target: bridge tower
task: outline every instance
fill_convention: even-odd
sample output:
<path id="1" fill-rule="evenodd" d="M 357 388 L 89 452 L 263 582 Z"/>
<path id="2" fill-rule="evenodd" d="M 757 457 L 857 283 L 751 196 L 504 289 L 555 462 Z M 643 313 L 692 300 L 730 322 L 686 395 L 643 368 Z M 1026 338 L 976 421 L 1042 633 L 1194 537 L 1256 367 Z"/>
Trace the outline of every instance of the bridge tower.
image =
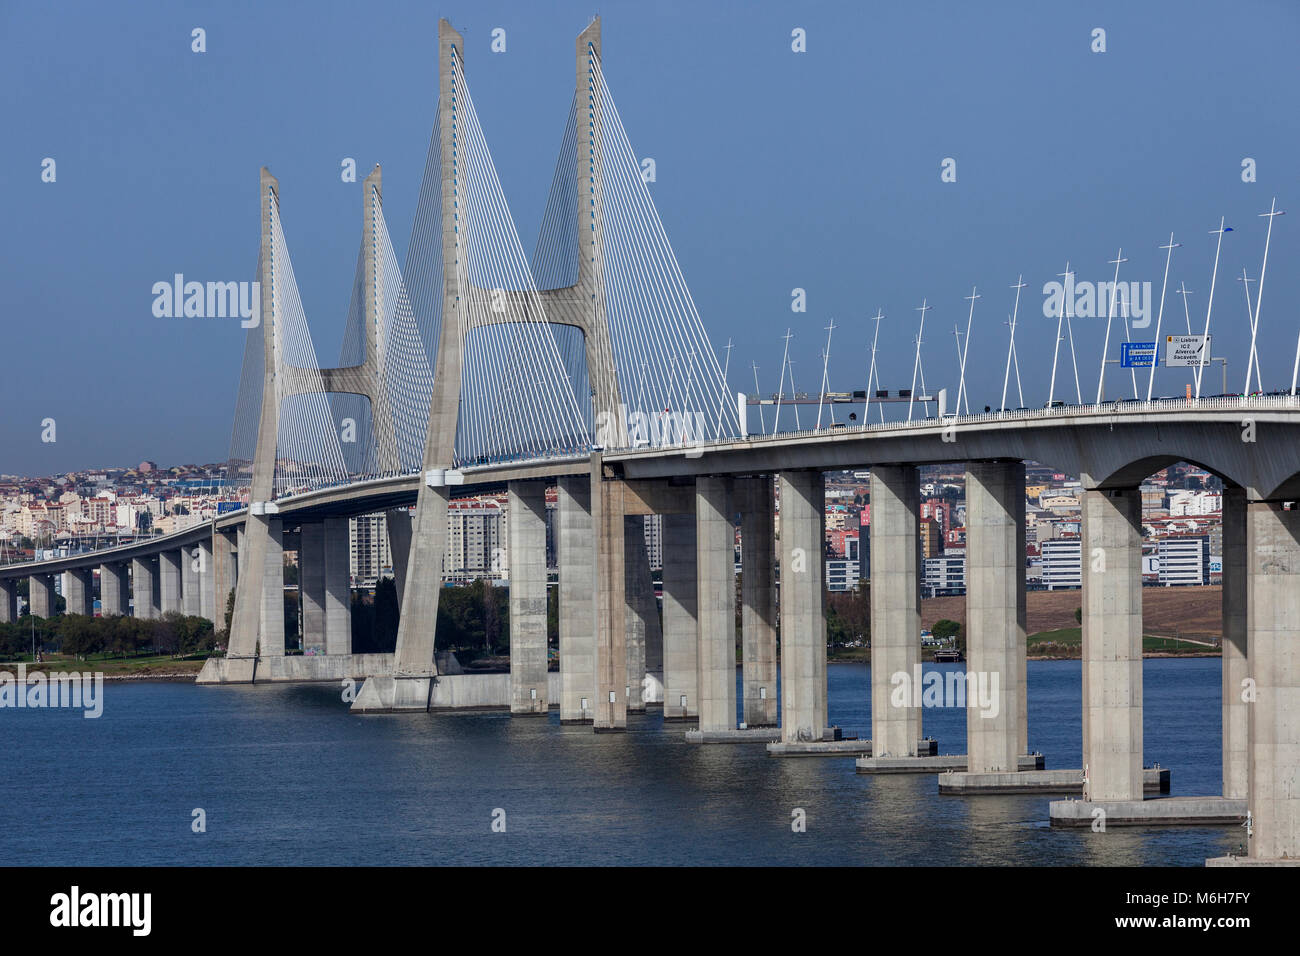
<path id="1" fill-rule="evenodd" d="M 437 673 L 435 662 L 435 631 L 447 540 L 447 514 L 452 492 L 462 479 L 454 467 L 458 419 L 460 415 L 465 336 L 468 330 L 495 322 L 509 322 L 533 311 L 526 292 L 493 290 L 512 304 L 495 318 L 490 314 L 471 314 L 465 305 L 471 292 L 460 261 L 457 204 L 463 197 L 456 130 L 466 99 L 456 74 L 464 75 L 464 38 L 443 18 L 438 35 L 438 116 L 441 198 L 442 312 L 423 465 L 407 565 L 408 586 L 401 592 L 401 611 L 392 677 L 370 677 L 353 706 L 358 711 L 427 709 Z M 576 170 L 575 192 L 578 218 L 578 276 L 573 286 L 537 291 L 549 324 L 573 326 L 582 332 L 594 422 L 608 434 L 621 435 L 626 431 L 606 311 L 603 284 L 604 261 L 603 182 L 601 170 L 601 102 L 593 74 L 600 55 L 600 22 L 598 17 L 578 37 L 575 44 Z M 601 473 L 596 469 L 591 480 L 597 492 Z"/>
<path id="2" fill-rule="evenodd" d="M 283 282 L 277 287 L 277 246 L 275 238 L 279 214 L 279 182 L 264 166 L 260 172 L 260 240 L 259 275 L 263 373 L 260 410 L 249 494 L 249 514 L 242 539 L 235 602 L 223 682 L 254 681 L 258 659 L 284 656 L 283 597 L 283 527 L 275 500 L 275 477 L 282 402 L 291 395 L 341 393 L 361 395 L 369 400 L 381 473 L 399 470 L 392 433 L 394 427 L 383 380 L 385 350 L 383 284 L 378 261 L 382 228 L 382 171 L 377 165 L 363 182 L 361 262 L 364 287 L 364 361 L 353 366 L 320 369 L 295 366 L 286 360 L 280 323 Z M 387 514 L 399 594 L 404 586 L 404 560 L 410 537 L 409 511 L 399 508 Z M 325 535 L 348 534 L 345 522 L 327 522 Z M 347 567 L 342 568 L 343 606 L 348 606 Z M 313 552 L 302 557 L 309 564 L 325 557 Z M 320 535 L 304 535 L 306 541 L 318 541 Z M 320 541 L 322 551 L 329 552 L 329 542 Z"/>

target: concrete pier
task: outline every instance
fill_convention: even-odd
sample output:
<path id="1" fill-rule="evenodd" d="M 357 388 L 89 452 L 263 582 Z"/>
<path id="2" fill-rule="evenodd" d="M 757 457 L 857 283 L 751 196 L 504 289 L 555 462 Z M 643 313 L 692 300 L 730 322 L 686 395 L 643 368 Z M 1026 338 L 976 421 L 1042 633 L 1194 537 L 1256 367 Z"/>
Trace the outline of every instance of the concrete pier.
<path id="1" fill-rule="evenodd" d="M 63 593 L 66 603 L 66 613 L 93 617 L 93 571 L 90 567 L 63 572 Z"/>
<path id="2" fill-rule="evenodd" d="M 912 694 L 901 694 L 895 704 L 893 675 L 912 675 L 920 664 L 920 595 L 919 484 L 916 466 L 878 466 L 871 468 L 871 512 L 870 535 L 872 565 L 871 590 L 871 658 L 872 738 L 881 757 L 916 757 L 915 744 L 921 737 L 921 708 L 912 703 Z"/>
<path id="3" fill-rule="evenodd" d="M 820 741 L 827 726 L 826 637 L 824 607 L 824 480 L 820 471 L 783 472 L 779 477 L 781 520 L 781 582 L 780 605 L 781 649 L 781 740 L 787 743 Z"/>
<path id="4" fill-rule="evenodd" d="M 1085 800 L 1104 801 L 1142 800 L 1143 736 L 1142 663 L 1141 495 L 1137 488 L 1110 490 L 1085 489 L 1082 496 L 1082 642 L 1083 762 L 1086 773 Z"/>
<path id="5" fill-rule="evenodd" d="M 971 463 L 966 471 L 967 529 L 966 597 L 967 615 L 967 674 L 976 677 L 967 687 L 967 752 L 970 771 L 995 773 L 1015 771 L 1020 765 L 1025 690 L 1022 675 L 1026 659 L 1025 532 L 1025 470 L 1023 462 Z M 992 699 L 982 703 L 977 689 Z"/>
<path id="6" fill-rule="evenodd" d="M 595 548 L 591 509 L 591 481 L 588 475 L 570 475 L 557 478 L 557 502 L 555 520 L 555 535 L 558 571 L 558 610 L 560 685 L 560 718 L 562 723 L 592 722 L 595 691 L 594 671 L 596 606 Z"/>
<path id="7" fill-rule="evenodd" d="M 180 550 L 181 589 L 182 599 L 182 613 L 187 616 L 202 616 L 202 579 L 201 568 L 205 562 L 205 558 L 200 547 L 195 546 Z"/>
<path id="8" fill-rule="evenodd" d="M 159 609 L 161 614 L 172 613 L 181 613 L 183 609 L 181 591 L 182 587 L 181 572 L 182 553 L 178 550 L 170 550 L 159 553 Z"/>
<path id="9" fill-rule="evenodd" d="M 224 613 L 224 602 L 218 607 L 216 592 L 216 565 L 212 539 L 205 539 L 199 543 L 195 557 L 198 563 L 199 610 L 198 615 L 221 627 L 218 612 Z"/>
<path id="10" fill-rule="evenodd" d="M 350 521 L 346 518 L 328 518 L 324 521 L 322 547 L 325 602 L 324 606 L 325 652 L 330 655 L 346 655 L 352 652 L 350 553 Z"/>
<path id="11" fill-rule="evenodd" d="M 1239 488 L 1225 488 L 1222 497 L 1222 618 L 1223 622 L 1221 703 L 1222 709 L 1222 796 L 1233 799 L 1246 799 L 1248 795 L 1248 774 L 1249 752 L 1248 726 L 1250 705 L 1244 698 L 1250 671 L 1247 655 L 1248 568 L 1246 522 L 1246 492 Z"/>
<path id="12" fill-rule="evenodd" d="M 699 715 L 697 620 L 696 516 L 692 514 L 665 514 L 662 519 L 662 545 L 665 556 L 662 583 L 663 588 L 664 694 L 663 716 L 665 721 L 694 719 Z"/>
<path id="13" fill-rule="evenodd" d="M 513 481 L 508 484 L 508 537 L 510 552 L 510 582 L 509 586 L 511 715 L 546 715 L 549 705 L 547 678 L 547 577 L 546 554 L 546 484 L 542 481 Z"/>
<path id="14" fill-rule="evenodd" d="M 658 630 L 658 617 L 644 535 L 644 515 L 625 516 L 624 538 L 626 655 L 628 712 L 645 712 L 644 686 L 647 669 L 648 645 L 651 638 L 651 629 Z"/>
<path id="15" fill-rule="evenodd" d="M 52 574 L 34 574 L 29 577 L 29 606 L 30 612 L 33 616 L 47 619 L 53 617 L 55 613 L 56 601 L 54 578 Z"/>
<path id="16" fill-rule="evenodd" d="M 304 653 L 325 654 L 325 579 L 324 556 L 324 522 L 304 522 L 300 526 L 298 563 L 299 571 L 299 594 Z"/>
<path id="17" fill-rule="evenodd" d="M 283 536 L 281 519 L 273 518 L 266 522 L 265 532 L 261 536 L 265 541 L 264 561 L 262 565 L 262 579 L 260 609 L 260 629 L 258 639 L 258 657 L 283 657 L 285 649 Z"/>
<path id="18" fill-rule="evenodd" d="M 17 579 L 8 578 L 0 580 L 0 623 L 14 623 L 17 619 Z"/>
<path id="19" fill-rule="evenodd" d="M 130 598 L 127 565 L 123 563 L 104 563 L 100 568 L 101 617 L 119 616 L 127 614 Z"/>
<path id="20" fill-rule="evenodd" d="M 742 561 L 742 718 L 747 727 L 775 727 L 778 720 L 777 694 L 776 589 L 774 562 L 774 506 L 773 481 L 769 476 L 735 480 L 735 493 L 741 517 Z"/>
<path id="21" fill-rule="evenodd" d="M 731 479 L 701 476 L 696 482 L 696 535 L 699 698 L 699 727 L 703 732 L 735 729 L 737 720 L 736 693 L 736 659 L 734 530 Z"/>
<path id="22" fill-rule="evenodd" d="M 1254 680 L 1254 702 L 1249 705 L 1249 758 L 1247 803 L 1252 817 L 1247 856 L 1258 861 L 1300 858 L 1300 779 L 1296 776 L 1300 761 L 1300 653 L 1297 649 L 1297 630 L 1300 626 L 1300 510 L 1273 501 L 1248 503 L 1247 514 L 1249 671 Z"/>
<path id="23" fill-rule="evenodd" d="M 237 561 L 234 551 L 235 540 L 226 532 L 214 532 L 211 542 L 211 549 L 213 584 L 213 621 L 218 630 L 226 629 L 225 616 L 230 594 L 237 588 Z"/>
<path id="24" fill-rule="evenodd" d="M 149 558 L 134 558 L 131 563 L 131 582 L 134 617 L 144 619 L 156 619 L 159 615 L 159 582 L 158 567 L 155 561 Z"/>
<path id="25" fill-rule="evenodd" d="M 596 696 L 593 729 L 599 732 L 626 731 L 627 721 L 626 615 L 624 551 L 624 485 L 620 478 L 604 475 L 601 456 L 596 454 L 593 458 L 593 522 L 597 531 L 597 589 L 598 611 L 595 654 Z"/>

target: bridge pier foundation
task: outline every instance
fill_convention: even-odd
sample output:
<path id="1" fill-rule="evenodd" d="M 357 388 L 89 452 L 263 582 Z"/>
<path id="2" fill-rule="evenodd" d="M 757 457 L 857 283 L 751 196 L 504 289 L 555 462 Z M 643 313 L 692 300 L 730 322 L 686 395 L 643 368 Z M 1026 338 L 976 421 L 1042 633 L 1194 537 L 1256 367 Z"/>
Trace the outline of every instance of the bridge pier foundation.
<path id="1" fill-rule="evenodd" d="M 967 674 L 966 701 L 968 773 L 1004 773 L 1017 771 L 1026 748 L 1024 725 L 1026 647 L 1025 536 L 1025 470 L 1023 462 L 981 462 L 969 464 L 966 471 L 967 529 Z"/>
<path id="2" fill-rule="evenodd" d="M 101 617 L 126 615 L 130 598 L 128 586 L 127 567 L 124 563 L 104 563 L 100 568 Z"/>
<path id="3" fill-rule="evenodd" d="M 560 723 L 588 723 L 593 720 L 595 687 L 595 643 L 596 605 L 595 542 L 592 521 L 591 478 L 586 475 L 565 475 L 557 478 L 556 541 L 559 595 L 558 606 L 560 687 Z"/>
<path id="4" fill-rule="evenodd" d="M 184 556 L 180 550 L 163 551 L 158 555 L 159 563 L 159 606 L 161 614 L 182 612 L 182 595 L 181 564 Z"/>
<path id="5" fill-rule="evenodd" d="M 32 615 L 43 618 L 50 618 L 54 616 L 54 610 L 56 606 L 54 583 L 54 578 L 52 574 L 34 574 L 29 577 L 29 607 Z"/>
<path id="6" fill-rule="evenodd" d="M 14 623 L 17 619 L 17 582 L 15 578 L 0 579 L 0 623 Z"/>
<path id="7" fill-rule="evenodd" d="M 747 727 L 776 727 L 778 722 L 776 634 L 776 592 L 774 568 L 774 502 L 772 477 L 737 479 L 735 487 L 741 518 L 742 568 L 742 719 Z"/>
<path id="8" fill-rule="evenodd" d="M 1082 574 L 1082 667 L 1084 799 L 1091 801 L 1139 801 L 1143 799 L 1143 760 L 1141 518 L 1141 493 L 1135 488 L 1112 490 L 1084 489 L 1082 496 L 1081 546 Z"/>
<path id="9" fill-rule="evenodd" d="M 688 720 L 699 716 L 696 538 L 696 516 L 692 513 L 662 515 L 662 549 L 664 556 L 662 576 L 663 596 L 663 646 L 664 720 Z"/>
<path id="10" fill-rule="evenodd" d="M 704 733 L 735 730 L 737 719 L 736 691 L 735 556 L 735 534 L 731 479 L 722 477 L 698 477 L 696 481 L 697 591 L 699 694 L 699 730 Z"/>
<path id="11" fill-rule="evenodd" d="M 549 706 L 548 691 L 546 529 L 546 482 L 538 480 L 508 482 L 508 532 L 510 555 L 509 607 L 510 617 L 510 714 L 546 716 Z"/>
<path id="12" fill-rule="evenodd" d="M 805 743 L 821 741 L 827 724 L 827 676 L 824 603 L 824 528 L 825 490 L 823 474 L 815 471 L 782 472 L 779 477 L 781 517 L 781 696 L 781 739 L 783 743 Z"/>
<path id="13" fill-rule="evenodd" d="M 873 755 L 877 757 L 917 757 L 922 720 L 918 688 L 899 705 L 893 699 L 894 675 L 906 675 L 902 686 L 909 689 L 920 673 L 920 589 L 919 478 L 916 466 L 872 466 L 871 471 L 871 674 Z"/>
<path id="14" fill-rule="evenodd" d="M 141 619 L 156 619 L 159 615 L 159 591 L 158 566 L 151 557 L 131 559 L 131 581 L 134 616 Z"/>
<path id="15" fill-rule="evenodd" d="M 63 588 L 66 605 L 66 613 L 93 617 L 93 571 L 90 567 L 64 571 Z"/>

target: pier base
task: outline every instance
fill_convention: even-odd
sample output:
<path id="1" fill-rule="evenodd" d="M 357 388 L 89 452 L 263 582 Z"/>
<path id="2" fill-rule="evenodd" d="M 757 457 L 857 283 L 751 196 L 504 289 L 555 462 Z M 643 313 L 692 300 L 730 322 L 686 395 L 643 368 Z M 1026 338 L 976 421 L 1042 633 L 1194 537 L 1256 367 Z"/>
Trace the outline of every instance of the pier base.
<path id="1" fill-rule="evenodd" d="M 968 765 L 969 756 L 962 754 L 907 757 L 863 757 L 856 761 L 856 773 L 863 774 L 938 773 L 964 771 Z M 1042 770 L 1044 759 L 1040 753 L 1017 756 L 1020 773 Z M 1017 772 L 1007 776 L 1018 776 Z"/>
<path id="2" fill-rule="evenodd" d="M 954 772 L 939 776 L 939 793 L 952 795 L 1037 793 L 1083 795 L 1083 771 L 1079 769 L 1039 769 L 1008 773 L 974 773 Z M 1168 793 L 1170 788 L 1170 772 L 1168 768 L 1147 768 L 1142 771 L 1144 793 Z"/>
<path id="3" fill-rule="evenodd" d="M 774 757 L 809 757 L 822 756 L 843 757 L 852 756 L 859 757 L 870 756 L 872 752 L 872 743 L 871 739 L 855 740 L 844 740 L 824 739 L 820 741 L 783 741 L 767 744 L 768 755 Z M 918 754 L 937 754 L 937 741 L 931 739 L 917 741 Z"/>
<path id="4" fill-rule="evenodd" d="M 1105 827 L 1118 826 L 1239 824 L 1246 819 L 1246 800 L 1211 796 L 1188 796 L 1132 801 L 1098 801 L 1076 800 L 1054 801 L 1049 806 L 1050 824 L 1055 827 L 1092 827 L 1095 815 L 1104 820 Z"/>

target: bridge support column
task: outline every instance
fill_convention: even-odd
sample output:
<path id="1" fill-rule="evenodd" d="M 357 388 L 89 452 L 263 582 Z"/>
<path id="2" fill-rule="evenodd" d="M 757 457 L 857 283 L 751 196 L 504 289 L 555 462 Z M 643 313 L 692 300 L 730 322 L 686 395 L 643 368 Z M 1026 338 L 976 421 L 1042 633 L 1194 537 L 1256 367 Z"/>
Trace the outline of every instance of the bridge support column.
<path id="1" fill-rule="evenodd" d="M 1026 657 L 1025 530 L 1024 463 L 981 462 L 969 464 L 966 472 L 967 526 L 967 673 L 966 702 L 968 773 L 1015 773 L 1019 768 L 1018 758 L 1025 748 L 1021 741 L 1022 702 L 1026 691 L 1021 679 Z"/>
<path id="2" fill-rule="evenodd" d="M 1222 612 L 1223 624 L 1222 657 L 1222 795 L 1227 798 L 1246 799 L 1248 795 L 1249 740 L 1248 731 L 1250 704 L 1243 700 L 1244 682 L 1251 676 L 1248 659 L 1247 626 L 1248 589 L 1247 518 L 1246 491 L 1240 488 L 1225 488 L 1222 499 Z"/>
<path id="3" fill-rule="evenodd" d="M 559 660 L 561 692 L 560 711 L 561 723 L 583 723 L 592 721 L 594 712 L 596 603 L 595 544 L 592 521 L 591 480 L 588 475 L 565 475 L 557 479 L 556 541 L 558 573 Z"/>
<path id="4" fill-rule="evenodd" d="M 350 522 L 347 517 L 325 519 L 322 545 L 325 600 L 324 631 L 325 653 L 331 655 L 346 655 L 351 653 L 351 586 L 350 563 Z"/>
<path id="5" fill-rule="evenodd" d="M 546 526 L 546 485 L 543 480 L 508 482 L 509 565 L 510 659 L 511 714 L 546 716 L 549 707 L 548 690 Z"/>
<path id="6" fill-rule="evenodd" d="M 1300 716 L 1300 655 L 1297 651 L 1297 624 L 1300 620 L 1300 509 L 1285 510 L 1281 502 L 1250 502 L 1247 513 L 1249 575 L 1247 620 L 1250 676 L 1255 680 L 1255 700 L 1249 707 L 1248 807 L 1253 825 L 1247 845 L 1250 858 L 1274 860 L 1300 858 Z"/>
<path id="7" fill-rule="evenodd" d="M 666 514 L 662 516 L 663 586 L 663 646 L 664 720 L 689 720 L 699 715 L 696 536 L 696 516 L 692 514 Z"/>
<path id="8" fill-rule="evenodd" d="M 266 548 L 262 571 L 260 630 L 258 640 L 258 657 L 283 657 L 285 652 L 284 601 L 284 574 L 282 520 L 278 518 L 269 518 L 266 524 Z"/>
<path id="9" fill-rule="evenodd" d="M 225 615 L 230 593 L 237 587 L 237 563 L 234 552 L 234 543 L 230 535 L 224 532 L 214 530 L 210 546 L 210 550 L 213 597 L 213 616 L 211 617 L 217 630 L 227 629 Z"/>
<path id="10" fill-rule="evenodd" d="M 93 617 L 93 570 L 88 568 L 64 571 L 63 590 L 66 603 L 66 613 Z"/>
<path id="11" fill-rule="evenodd" d="M 198 562 L 198 578 L 199 608 L 198 615 L 216 624 L 218 623 L 216 588 L 216 564 L 212 539 L 205 539 L 199 543 L 195 557 Z M 224 595 L 220 609 L 224 612 Z"/>
<path id="12" fill-rule="evenodd" d="M 181 550 L 170 550 L 159 553 L 159 605 L 161 614 L 182 612 L 182 596 L 181 565 L 183 557 Z"/>
<path id="13" fill-rule="evenodd" d="M 779 475 L 781 516 L 781 590 L 782 738 L 783 742 L 820 741 L 828 721 L 826 645 L 824 606 L 824 478 L 820 472 L 786 472 Z"/>
<path id="14" fill-rule="evenodd" d="M 32 615 L 43 618 L 51 618 L 55 615 L 56 599 L 53 574 L 34 574 L 29 577 L 29 608 Z"/>
<path id="15" fill-rule="evenodd" d="M 731 478 L 698 477 L 696 482 L 697 574 L 699 701 L 699 729 L 704 732 L 736 729 L 737 708 L 736 703 L 735 542 Z"/>
<path id="16" fill-rule="evenodd" d="M 1082 575 L 1082 664 L 1084 799 L 1092 801 L 1140 801 L 1144 798 L 1143 775 L 1141 492 L 1135 489 L 1085 490 L 1082 497 L 1081 545 Z"/>
<path id="17" fill-rule="evenodd" d="M 0 579 L 0 623 L 14 623 L 17 619 L 17 583 L 16 579 Z"/>
<path id="18" fill-rule="evenodd" d="M 916 466 L 875 466 L 871 468 L 871 505 L 870 538 L 872 567 L 871 588 L 871 673 L 873 758 L 916 756 L 922 729 L 921 708 L 914 703 L 919 697 L 909 693 L 901 706 L 892 701 L 895 675 L 906 675 L 902 686 L 909 689 L 919 676 L 921 664 L 920 643 L 920 586 L 919 481 Z"/>
<path id="19" fill-rule="evenodd" d="M 774 569 L 774 503 L 772 478 L 763 477 L 736 480 L 735 488 L 741 515 L 742 572 L 742 719 L 747 727 L 777 726 L 776 591 Z"/>
<path id="20" fill-rule="evenodd" d="M 127 575 L 127 566 L 123 563 L 106 563 L 100 566 L 101 617 L 126 615 L 128 609 L 129 595 Z"/>
<path id="21" fill-rule="evenodd" d="M 183 615 L 192 617 L 202 616 L 202 583 L 201 568 L 204 563 L 204 556 L 200 547 L 196 545 L 182 549 L 179 553 L 180 559 L 182 609 Z"/>
<path id="22" fill-rule="evenodd" d="M 131 564 L 131 581 L 134 616 L 141 619 L 156 619 L 159 615 L 159 592 L 158 567 L 152 558 L 134 558 Z"/>
<path id="23" fill-rule="evenodd" d="M 303 642 L 303 651 L 318 654 L 326 654 L 325 604 L 325 571 L 324 522 L 303 522 L 300 526 L 299 579 Z"/>
<path id="24" fill-rule="evenodd" d="M 625 611 L 627 684 L 628 710 L 632 712 L 644 712 L 646 708 L 644 692 L 652 645 L 656 644 L 661 658 L 662 652 L 659 621 L 645 540 L 645 517 L 640 515 L 625 516 L 624 539 L 625 591 L 626 607 Z"/>
<path id="25" fill-rule="evenodd" d="M 624 554 L 624 484 L 620 477 L 604 477 L 602 457 L 596 454 L 593 458 L 593 519 L 597 532 L 598 621 L 595 660 L 597 696 L 593 728 L 596 732 L 622 731 L 626 729 L 627 697 L 625 568 Z"/>

